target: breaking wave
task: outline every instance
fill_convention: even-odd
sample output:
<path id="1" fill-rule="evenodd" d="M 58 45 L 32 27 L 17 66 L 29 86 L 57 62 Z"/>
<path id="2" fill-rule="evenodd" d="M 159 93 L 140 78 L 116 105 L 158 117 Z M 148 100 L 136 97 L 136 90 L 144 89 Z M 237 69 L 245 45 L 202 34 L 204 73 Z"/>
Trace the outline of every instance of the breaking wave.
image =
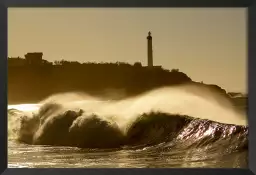
<path id="1" fill-rule="evenodd" d="M 178 87 L 172 88 L 166 87 L 149 92 L 137 97 L 116 101 L 103 101 L 87 95 L 79 93 L 58 94 L 50 97 L 38 104 L 16 105 L 9 105 L 8 114 L 8 139 L 16 140 L 28 144 L 43 145 L 66 146 L 71 146 L 83 148 L 115 148 L 122 149 L 127 148 L 132 149 L 167 150 L 174 149 L 205 148 L 209 149 L 222 148 L 226 151 L 234 151 L 248 149 L 248 127 L 246 121 L 246 117 L 236 110 L 230 102 L 220 95 L 210 92 L 203 91 L 199 89 L 201 95 L 190 90 L 190 87 Z"/>

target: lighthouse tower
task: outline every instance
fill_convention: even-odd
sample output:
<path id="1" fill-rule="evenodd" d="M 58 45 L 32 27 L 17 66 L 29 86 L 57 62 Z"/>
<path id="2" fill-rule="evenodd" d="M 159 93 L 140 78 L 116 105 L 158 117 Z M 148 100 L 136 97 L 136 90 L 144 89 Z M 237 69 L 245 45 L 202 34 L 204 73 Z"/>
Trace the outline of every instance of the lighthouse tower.
<path id="1" fill-rule="evenodd" d="M 153 55 L 152 42 L 152 38 L 150 30 L 148 33 L 147 39 L 148 43 L 147 41 L 148 51 L 148 67 L 153 67 Z"/>

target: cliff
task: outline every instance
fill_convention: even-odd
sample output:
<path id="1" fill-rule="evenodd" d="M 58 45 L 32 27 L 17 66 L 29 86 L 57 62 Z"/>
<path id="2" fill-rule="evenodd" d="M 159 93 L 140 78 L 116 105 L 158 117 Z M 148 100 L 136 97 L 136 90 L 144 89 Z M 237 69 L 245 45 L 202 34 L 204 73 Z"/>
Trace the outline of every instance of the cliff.
<path id="1" fill-rule="evenodd" d="M 118 99 L 139 94 L 152 89 L 164 86 L 176 85 L 186 83 L 193 83 L 202 86 L 206 86 L 219 92 L 226 95 L 226 91 L 215 85 L 206 85 L 199 83 L 193 82 L 186 74 L 175 69 L 171 71 L 158 67 L 152 68 L 142 67 L 140 63 L 136 63 L 132 65 L 124 63 L 103 63 L 99 64 L 93 63 L 87 63 L 81 64 L 77 62 L 67 62 L 64 61 L 60 62 L 55 62 L 55 65 L 33 66 L 23 65 L 25 66 L 8 66 L 8 104 L 25 103 L 36 103 L 50 95 L 57 93 L 70 92 L 84 92 L 93 95 L 97 95 L 102 97 Z"/>

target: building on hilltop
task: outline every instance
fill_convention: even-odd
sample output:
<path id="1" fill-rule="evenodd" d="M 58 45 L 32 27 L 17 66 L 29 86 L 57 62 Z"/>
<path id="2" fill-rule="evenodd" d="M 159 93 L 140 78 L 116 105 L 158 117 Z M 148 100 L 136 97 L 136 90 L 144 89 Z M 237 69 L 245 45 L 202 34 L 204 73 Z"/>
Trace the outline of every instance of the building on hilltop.
<path id="1" fill-rule="evenodd" d="M 43 63 L 43 58 L 42 60 L 43 54 L 42 52 L 35 52 L 33 53 L 28 53 L 25 55 L 25 59 L 27 63 L 27 64 L 32 65 L 42 65 Z"/>
<path id="2" fill-rule="evenodd" d="M 53 65 L 53 63 L 52 62 L 48 62 L 47 60 L 42 59 L 43 53 L 41 52 L 36 52 L 32 53 L 27 53 L 25 56 L 25 60 L 24 58 L 16 57 L 8 57 L 8 66 L 13 67 L 19 66 L 32 65 L 38 65 L 42 66 L 47 65 Z"/>

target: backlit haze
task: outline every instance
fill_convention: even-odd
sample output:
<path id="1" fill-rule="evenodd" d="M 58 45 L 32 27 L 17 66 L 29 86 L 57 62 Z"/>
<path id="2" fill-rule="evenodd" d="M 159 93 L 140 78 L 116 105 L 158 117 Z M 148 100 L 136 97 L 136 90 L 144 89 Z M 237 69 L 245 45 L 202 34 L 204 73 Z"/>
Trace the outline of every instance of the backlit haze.
<path id="1" fill-rule="evenodd" d="M 148 31 L 152 31 L 153 43 L 153 53 L 154 65 L 161 65 L 167 69 L 178 69 L 186 74 L 196 81 L 202 81 L 205 83 L 216 84 L 229 91 L 247 92 L 247 55 L 246 20 L 247 10 L 244 8 L 192 8 L 101 8 L 8 8 L 8 57 L 23 57 L 28 52 L 44 52 L 43 59 L 50 61 L 65 59 L 83 62 L 127 62 L 132 64 L 135 62 L 140 61 L 143 65 L 147 65 L 147 41 L 146 39 Z"/>

